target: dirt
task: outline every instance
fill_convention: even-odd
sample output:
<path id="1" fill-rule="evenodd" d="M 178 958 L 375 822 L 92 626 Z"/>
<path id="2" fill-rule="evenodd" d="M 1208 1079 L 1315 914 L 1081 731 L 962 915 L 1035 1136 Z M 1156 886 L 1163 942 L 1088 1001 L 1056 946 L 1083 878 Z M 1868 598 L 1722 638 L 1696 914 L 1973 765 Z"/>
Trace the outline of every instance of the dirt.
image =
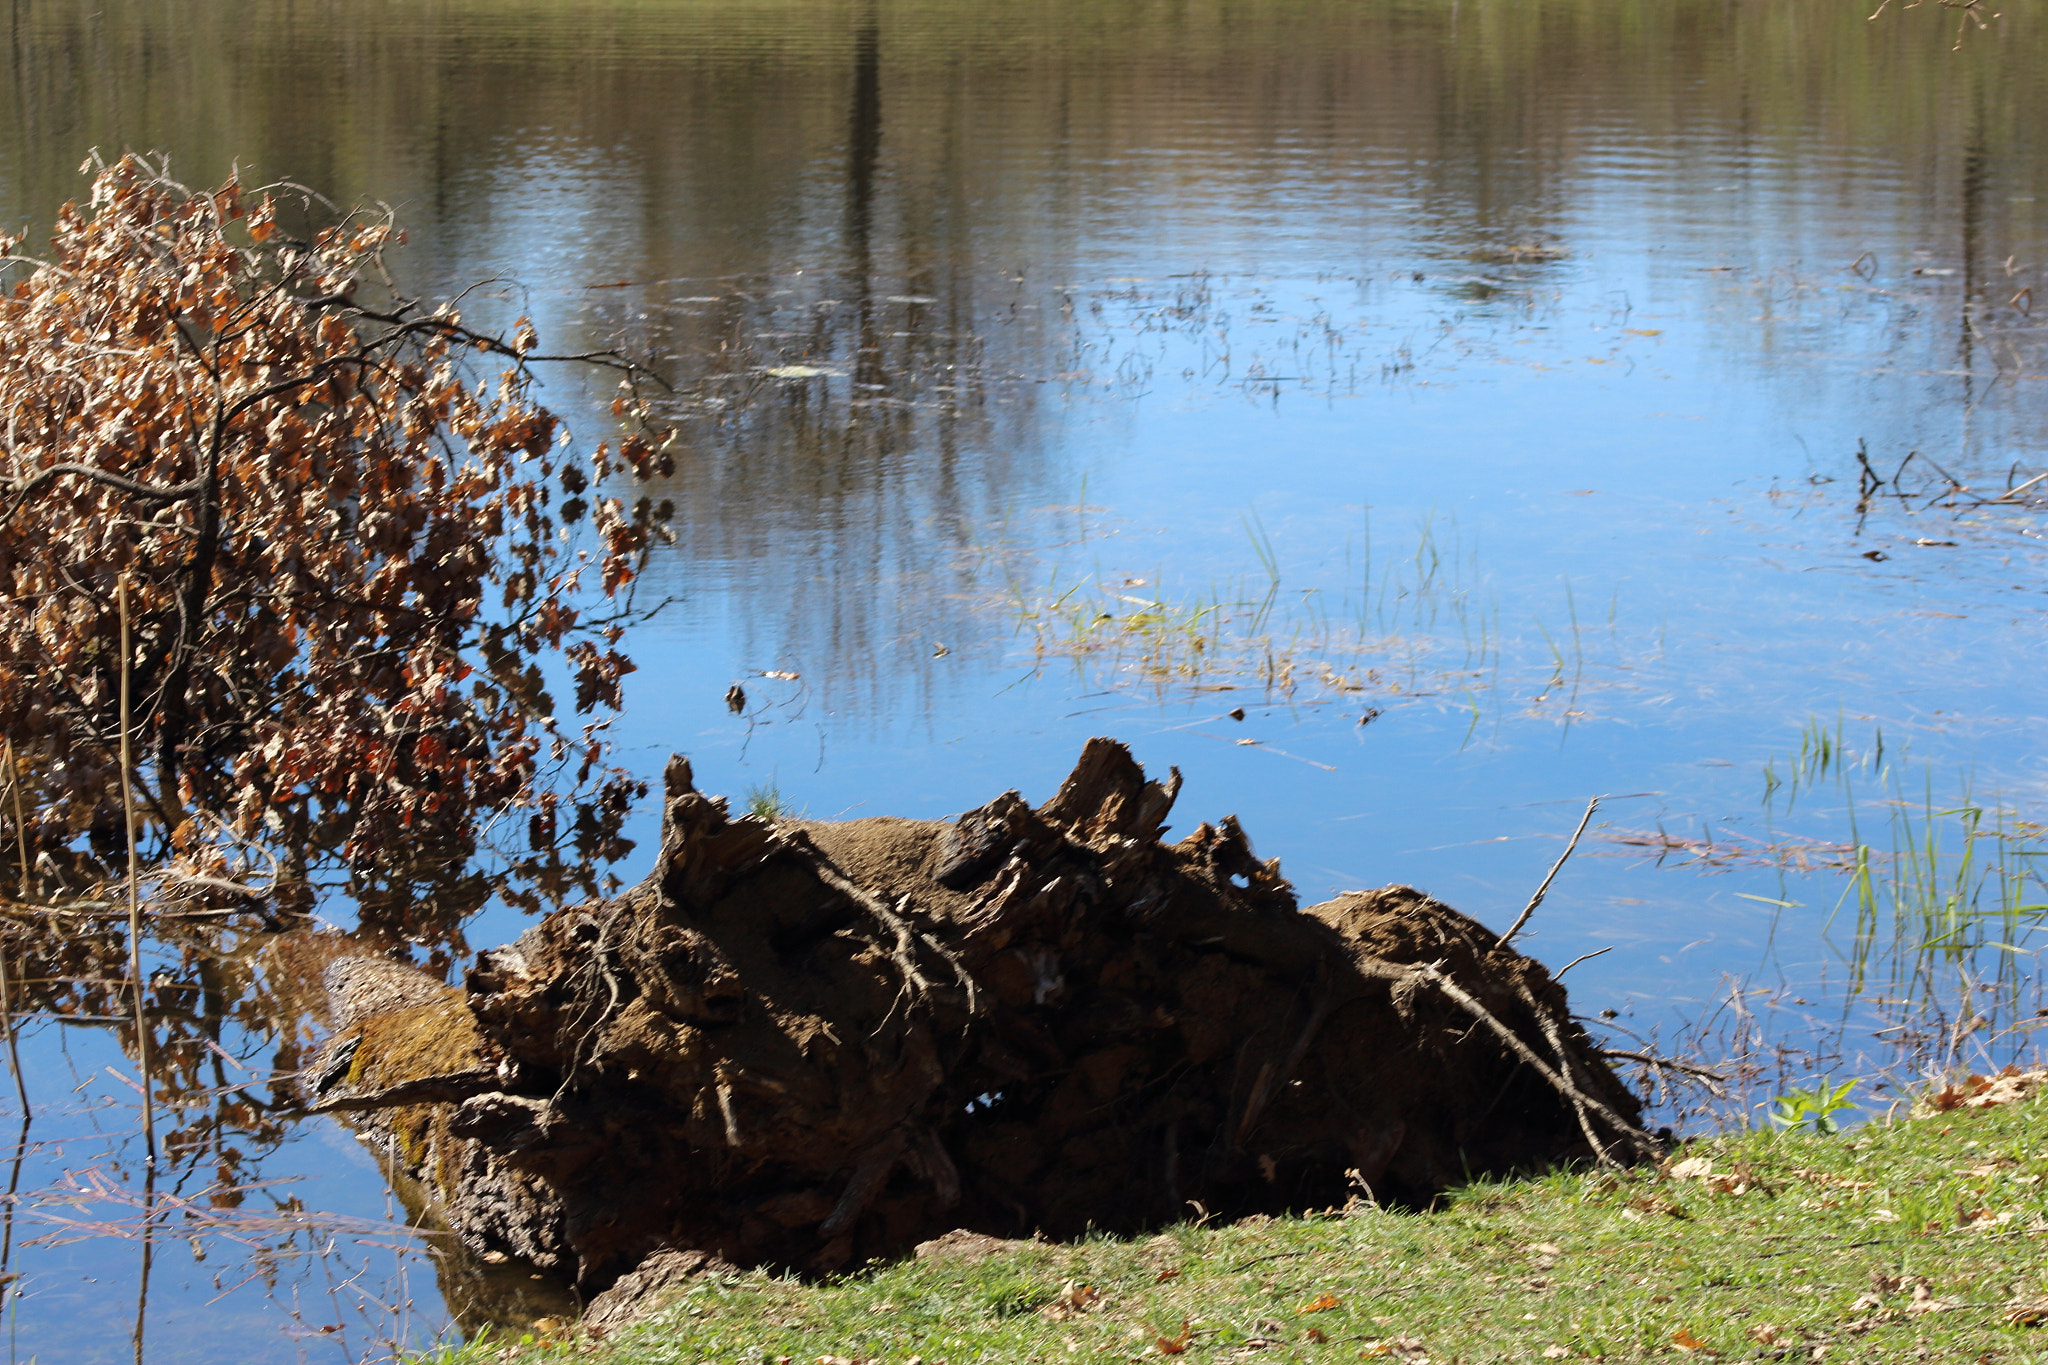
<path id="1" fill-rule="evenodd" d="M 1163 843 L 1180 775 L 1150 782 L 1120 743 L 1094 739 L 1059 794 L 1035 810 L 1012 791 L 950 823 L 877 818 L 834 823 L 740 817 L 694 788 L 686 761 L 669 763 L 661 852 L 648 879 L 620 896 L 551 914 L 510 945 L 481 954 L 460 990 L 407 991 L 376 970 L 329 968 L 336 1031 L 311 1073 L 320 1106 L 348 1114 L 476 1259 L 521 1261 L 596 1295 L 661 1252 L 667 1265 L 768 1265 L 819 1274 L 910 1251 L 951 1231 L 999 1239 L 1138 1232 L 1202 1214 L 1231 1218 L 1342 1204 L 1354 1196 L 1416 1206 L 1476 1176 L 1654 1154 L 1635 1103 L 1571 1020 L 1562 986 L 1478 923 L 1406 886 L 1351 893 L 1307 910 L 1231 818 Z"/>

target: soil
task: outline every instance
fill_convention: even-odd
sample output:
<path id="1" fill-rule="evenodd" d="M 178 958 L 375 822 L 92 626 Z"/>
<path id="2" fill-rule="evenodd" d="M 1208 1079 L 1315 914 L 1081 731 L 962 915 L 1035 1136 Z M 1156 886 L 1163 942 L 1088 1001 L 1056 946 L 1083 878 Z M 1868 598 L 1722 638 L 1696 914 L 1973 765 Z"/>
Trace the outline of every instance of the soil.
<path id="1" fill-rule="evenodd" d="M 336 1031 L 311 1071 L 318 1106 L 347 1114 L 471 1258 L 546 1270 L 593 1296 L 645 1264 L 649 1283 L 667 1283 L 686 1266 L 767 1265 L 820 1274 L 907 1252 L 952 1231 L 1002 1239 L 1133 1232 L 1203 1215 L 1231 1218 L 1342 1204 L 1355 1197 L 1421 1207 L 1449 1185 L 1566 1162 L 1631 1161 L 1654 1153 L 1635 1102 L 1572 1022 L 1561 985 L 1478 923 L 1406 886 L 1351 893 L 1305 910 L 1231 817 L 1168 845 L 1161 838 L 1180 780 L 1149 781 L 1122 744 L 1096 739 L 1055 798 L 1035 810 L 1013 791 L 950 823 L 878 818 L 841 822 L 732 818 L 724 801 L 696 792 L 685 760 L 668 765 L 661 853 L 647 880 L 616 898 L 550 914 L 512 944 L 482 954 L 460 989 L 396 985 L 386 969 L 338 962 L 327 970 Z"/>

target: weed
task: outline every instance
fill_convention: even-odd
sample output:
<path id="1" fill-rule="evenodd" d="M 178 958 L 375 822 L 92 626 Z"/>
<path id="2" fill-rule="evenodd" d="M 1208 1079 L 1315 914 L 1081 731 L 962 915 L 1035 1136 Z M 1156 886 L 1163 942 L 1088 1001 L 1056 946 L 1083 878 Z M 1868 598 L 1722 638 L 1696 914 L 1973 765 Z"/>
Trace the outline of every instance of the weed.
<path id="1" fill-rule="evenodd" d="M 777 784 L 772 781 L 753 786 L 747 790 L 745 811 L 748 816 L 768 821 L 798 817 L 799 813 L 795 807 L 785 800 Z"/>
<path id="2" fill-rule="evenodd" d="M 1836 1134 L 1842 1130 L 1834 1115 L 1839 1112 L 1857 1109 L 1858 1105 L 1847 1096 L 1860 1084 L 1860 1078 L 1853 1077 L 1831 1088 L 1824 1077 L 1814 1089 L 1793 1089 L 1773 1101 L 1769 1118 L 1774 1127 L 1786 1133 L 1796 1132 L 1809 1127 L 1817 1134 Z"/>

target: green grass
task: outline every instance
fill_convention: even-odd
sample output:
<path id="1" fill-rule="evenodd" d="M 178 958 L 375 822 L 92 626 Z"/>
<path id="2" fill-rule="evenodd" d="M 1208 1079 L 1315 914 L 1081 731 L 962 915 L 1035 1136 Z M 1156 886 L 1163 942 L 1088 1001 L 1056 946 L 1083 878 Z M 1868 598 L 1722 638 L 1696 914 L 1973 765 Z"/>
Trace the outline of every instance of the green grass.
<path id="1" fill-rule="evenodd" d="M 800 812 L 783 796 L 777 783 L 772 782 L 751 786 L 746 793 L 743 813 L 748 816 L 770 821 L 800 817 Z"/>
<path id="2" fill-rule="evenodd" d="M 1838 867 L 1850 876 L 1823 930 L 1849 969 L 1847 991 L 1894 1001 L 1958 1039 L 1974 1024 L 2000 1036 L 2041 1003 L 2022 998 L 2037 985 L 2030 963 L 2037 949 L 2032 940 L 2048 919 L 2047 829 L 1997 799 L 1978 799 L 1969 772 L 1938 777 L 1932 766 L 1910 764 L 1904 745 L 1888 746 L 1881 727 L 1862 751 L 1850 748 L 1840 719 L 1831 726 L 1809 718 L 1797 757 L 1765 765 L 1763 802 L 1767 823 L 1792 814 L 1801 801 L 1818 805 L 1846 836 L 1833 843 Z M 1885 835 L 1866 838 L 1872 809 L 1882 813 Z M 1937 1069 L 1953 1065 L 1947 1056 L 1930 1058 Z"/>
<path id="3" fill-rule="evenodd" d="M 442 1358 L 450 1363 L 547 1359 L 561 1351 L 613 1365 L 847 1361 L 943 1363 L 1163 1359 L 1158 1339 L 1187 1333 L 1186 1361 L 1332 1362 L 1371 1359 L 1475 1362 L 1704 1357 L 1831 1361 L 2048 1361 L 2048 1331 L 2008 1321 L 2011 1303 L 2048 1297 L 2048 1109 L 2024 1104 L 1870 1123 L 1837 1135 L 1748 1131 L 1690 1142 L 1673 1160 L 1705 1157 L 1721 1179 L 1673 1179 L 1656 1170 L 1567 1172 L 1461 1189 L 1425 1215 L 1362 1210 L 1220 1227 L 1184 1225 L 1150 1236 L 1031 1247 L 977 1263 L 899 1262 L 819 1285 L 755 1273 L 701 1282 L 652 1318 L 603 1342 L 484 1341 Z M 1101 1297 L 1080 1311 L 1060 1307 L 1084 1286 Z"/>

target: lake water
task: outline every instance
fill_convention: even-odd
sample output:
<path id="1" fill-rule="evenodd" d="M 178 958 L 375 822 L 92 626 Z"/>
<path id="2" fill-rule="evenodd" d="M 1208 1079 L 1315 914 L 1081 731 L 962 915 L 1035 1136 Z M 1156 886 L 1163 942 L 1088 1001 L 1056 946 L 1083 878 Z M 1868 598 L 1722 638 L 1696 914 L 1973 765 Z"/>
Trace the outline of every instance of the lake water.
<path id="1" fill-rule="evenodd" d="M 552 348 L 628 342 L 675 384 L 677 544 L 652 563 L 628 646 L 639 665 L 615 737 L 646 775 L 682 750 L 707 791 L 767 794 L 813 815 L 950 816 L 1012 786 L 1043 800 L 1094 733 L 1185 773 L 1180 825 L 1235 812 L 1309 902 L 1350 887 L 1406 881 L 1503 928 L 1557 858 L 1591 795 L 1607 797 L 1524 945 L 1569 975 L 1579 1012 L 1667 1042 L 1743 983 L 1767 1037 L 1873 1065 L 1897 998 L 1936 1005 L 1935 1053 L 1976 1062 L 2027 1044 L 2039 882 L 1970 882 L 2000 849 L 2024 873 L 2044 801 L 2044 484 L 1985 505 L 2048 468 L 2048 33 L 2023 9 L 1978 32 L 1951 10 L 1765 3 L 863 2 L 598 3 L 12 0 L 0 90 L 0 222 L 47 225 L 91 149 L 163 148 L 187 181 L 291 179 L 339 199 L 390 202 L 412 233 L 398 264 L 415 290 L 446 293 L 484 279 L 472 320 L 531 312 Z M 147 1331 L 152 1359 L 356 1359 L 449 1330 L 434 1270 L 385 1225 L 397 1209 L 375 1165 L 338 1125 L 266 1118 L 271 1070 L 294 1066 L 309 1028 L 241 967 L 222 978 L 216 1068 L 167 1181 L 204 1206 L 209 1181 L 274 1182 L 156 1244 Z M 22 1042 L 36 1118 L 16 1177 L 5 1326 L 14 1360 L 130 1359 L 140 1248 L 94 1220 L 134 1221 L 133 1063 L 103 1030 L 40 1022 Z M 1906 944 L 1976 944 L 1914 980 L 1888 894 L 1935 887 Z M 607 434 L 600 395 L 566 374 L 547 393 L 587 440 Z M 1957 884 L 1964 802 L 2007 824 Z M 1854 847 L 1869 845 L 1879 931 L 1859 950 Z M 1966 923 L 1972 893 L 2020 906 L 2011 922 Z M 467 936 L 481 946 L 517 933 L 515 916 L 488 910 Z M 1927 823 L 1941 864 L 1929 872 L 1897 856 Z"/>

